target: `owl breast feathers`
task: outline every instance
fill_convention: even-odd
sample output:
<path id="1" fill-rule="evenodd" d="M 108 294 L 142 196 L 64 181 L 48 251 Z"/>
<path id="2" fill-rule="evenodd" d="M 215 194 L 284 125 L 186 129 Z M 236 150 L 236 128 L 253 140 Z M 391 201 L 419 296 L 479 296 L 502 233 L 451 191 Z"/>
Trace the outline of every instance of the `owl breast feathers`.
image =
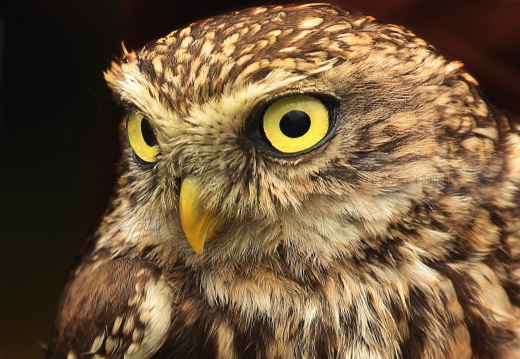
<path id="1" fill-rule="evenodd" d="M 125 55 L 104 74 L 112 90 L 129 112 L 124 121 L 123 153 L 117 190 L 101 224 L 71 273 L 59 307 L 46 357 L 53 358 L 520 358 L 520 219 L 520 126 L 483 99 L 477 84 L 458 61 L 449 62 L 425 42 L 403 28 L 321 3 L 299 6 L 254 8 L 200 21 Z"/>

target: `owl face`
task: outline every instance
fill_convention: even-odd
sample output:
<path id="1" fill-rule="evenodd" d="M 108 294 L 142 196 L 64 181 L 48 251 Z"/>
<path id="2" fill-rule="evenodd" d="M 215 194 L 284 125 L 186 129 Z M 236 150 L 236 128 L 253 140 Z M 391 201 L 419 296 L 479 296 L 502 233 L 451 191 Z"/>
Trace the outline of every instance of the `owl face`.
<path id="1" fill-rule="evenodd" d="M 255 8 L 198 22 L 147 45 L 139 52 L 129 52 L 105 74 L 108 83 L 128 109 L 121 197 L 132 204 L 132 211 L 124 214 L 130 234 L 127 241 L 138 241 L 145 231 L 153 232 L 155 240 L 171 242 L 187 259 L 210 253 L 213 260 L 247 259 L 271 255 L 284 241 L 297 258 L 316 256 L 323 262 L 334 261 L 336 257 L 361 253 L 367 245 L 363 238 L 382 235 L 416 203 L 426 203 L 442 192 L 451 169 L 450 154 L 456 152 L 455 139 L 472 127 L 465 122 L 471 114 L 463 102 L 479 100 L 470 94 L 470 86 L 458 63 L 449 64 L 430 47 L 405 29 L 331 7 L 313 4 L 294 7 Z M 442 135 L 446 139 L 441 143 L 436 139 Z"/>

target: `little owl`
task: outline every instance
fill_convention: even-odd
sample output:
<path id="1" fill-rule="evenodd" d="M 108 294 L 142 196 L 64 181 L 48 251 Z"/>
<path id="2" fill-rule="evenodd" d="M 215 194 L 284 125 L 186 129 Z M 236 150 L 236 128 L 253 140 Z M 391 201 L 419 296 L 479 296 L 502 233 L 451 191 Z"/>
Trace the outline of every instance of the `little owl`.
<path id="1" fill-rule="evenodd" d="M 200 21 L 144 46 L 140 51 L 128 52 L 105 73 L 106 80 L 128 113 L 123 123 L 123 152 L 116 192 L 100 226 L 70 274 L 59 307 L 46 357 L 50 358 L 224 358 L 520 358 L 520 125 L 502 114 L 482 96 L 476 80 L 464 71 L 462 63 L 445 59 L 429 45 L 405 29 L 325 4 L 252 8 Z"/>

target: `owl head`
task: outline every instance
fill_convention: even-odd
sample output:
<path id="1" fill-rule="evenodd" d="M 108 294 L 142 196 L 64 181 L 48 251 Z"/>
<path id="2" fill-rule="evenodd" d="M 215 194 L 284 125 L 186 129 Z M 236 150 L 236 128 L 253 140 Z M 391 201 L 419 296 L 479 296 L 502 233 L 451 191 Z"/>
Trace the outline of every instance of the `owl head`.
<path id="1" fill-rule="evenodd" d="M 392 230 L 431 231 L 431 222 L 450 216 L 461 223 L 475 212 L 475 198 L 487 198 L 483 178 L 497 177 L 502 161 L 492 156 L 498 133 L 492 123 L 490 111 L 477 91 L 476 81 L 461 69 L 462 63 L 447 61 L 430 46 L 402 27 L 384 24 L 372 18 L 320 3 L 289 7 L 265 7 L 243 10 L 197 22 L 146 45 L 140 51 L 128 52 L 105 73 L 106 80 L 129 113 L 124 121 L 123 157 L 117 209 L 107 220 L 119 219 L 117 230 L 126 234 L 125 242 L 169 242 L 182 257 L 194 263 L 226 261 L 243 262 L 275 255 L 309 260 L 323 267 L 340 257 L 360 258 L 399 237 Z M 453 250 L 441 229 L 424 244 L 418 239 L 417 248 L 429 248 L 419 255 L 436 260 Z"/>

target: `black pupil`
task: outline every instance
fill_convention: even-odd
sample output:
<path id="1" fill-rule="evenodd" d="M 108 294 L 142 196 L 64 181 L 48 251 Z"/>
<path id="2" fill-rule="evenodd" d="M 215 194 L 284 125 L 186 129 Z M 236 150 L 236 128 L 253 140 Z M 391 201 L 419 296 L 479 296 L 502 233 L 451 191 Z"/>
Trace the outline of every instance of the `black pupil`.
<path id="1" fill-rule="evenodd" d="M 141 132 L 144 140 L 147 145 L 151 147 L 155 146 L 157 143 L 155 136 L 151 127 L 151 126 L 147 120 L 143 119 L 141 122 Z"/>
<path id="2" fill-rule="evenodd" d="M 295 138 L 303 136 L 309 130 L 311 123 L 310 117 L 305 112 L 298 110 L 295 110 L 287 112 L 280 121 L 279 125 L 280 129 L 284 135 L 291 138 Z"/>

